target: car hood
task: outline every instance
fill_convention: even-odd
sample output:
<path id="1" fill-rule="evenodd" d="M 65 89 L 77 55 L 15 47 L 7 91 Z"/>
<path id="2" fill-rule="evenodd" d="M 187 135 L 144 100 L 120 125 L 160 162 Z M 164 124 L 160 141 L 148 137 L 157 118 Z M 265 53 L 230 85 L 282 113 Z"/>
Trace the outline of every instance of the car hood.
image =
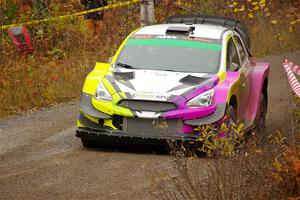
<path id="1" fill-rule="evenodd" d="M 212 88 L 217 82 L 219 78 L 215 75 L 200 73 L 170 72 L 168 71 L 140 70 L 131 70 L 124 69 L 115 71 L 105 77 L 112 85 L 115 89 L 117 93 L 125 93 L 128 98 L 137 99 L 148 100 L 167 101 L 171 98 L 178 97 L 182 97 L 187 98 L 189 94 L 202 87 L 209 86 L 208 89 Z"/>

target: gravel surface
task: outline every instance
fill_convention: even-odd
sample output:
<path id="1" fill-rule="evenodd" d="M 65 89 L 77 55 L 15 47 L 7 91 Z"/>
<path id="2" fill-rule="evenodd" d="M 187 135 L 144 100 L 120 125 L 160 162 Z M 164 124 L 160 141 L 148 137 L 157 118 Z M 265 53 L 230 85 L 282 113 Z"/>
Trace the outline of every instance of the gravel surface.
<path id="1" fill-rule="evenodd" d="M 79 139 L 75 137 L 75 123 L 78 116 L 78 103 L 68 103 L 57 105 L 51 108 L 27 113 L 21 116 L 11 118 L 0 122 L 0 200 L 13 199 L 152 199 L 147 191 L 152 188 L 152 184 L 157 178 L 163 179 L 173 172 L 172 159 L 163 149 L 154 149 L 154 147 L 137 148 L 133 146 L 125 148 L 110 148 L 91 150 L 84 149 Z M 271 62 L 271 71 L 269 85 L 269 107 L 267 121 L 267 133 L 274 133 L 278 130 L 290 133 L 290 111 L 289 106 L 291 102 L 286 77 L 281 64 L 283 59 L 287 57 L 296 63 L 300 63 L 300 52 L 295 52 L 282 55 L 269 56 L 259 60 Z M 207 165 L 207 160 L 203 158 L 203 170 Z"/>

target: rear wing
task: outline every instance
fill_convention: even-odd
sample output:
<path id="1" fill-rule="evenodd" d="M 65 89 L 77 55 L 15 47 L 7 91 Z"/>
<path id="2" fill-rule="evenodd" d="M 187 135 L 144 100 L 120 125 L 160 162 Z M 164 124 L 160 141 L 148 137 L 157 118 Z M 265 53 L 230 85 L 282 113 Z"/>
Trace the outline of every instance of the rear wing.
<path id="1" fill-rule="evenodd" d="M 185 16 L 178 15 L 176 16 L 171 16 L 169 17 L 165 20 L 165 24 L 186 24 L 190 25 L 195 24 L 208 24 L 222 26 L 234 30 L 240 34 L 245 44 L 247 50 L 250 55 L 251 55 L 250 46 L 250 39 L 247 28 L 239 21 L 238 20 L 226 17 L 216 16 L 197 15 L 193 15 Z"/>

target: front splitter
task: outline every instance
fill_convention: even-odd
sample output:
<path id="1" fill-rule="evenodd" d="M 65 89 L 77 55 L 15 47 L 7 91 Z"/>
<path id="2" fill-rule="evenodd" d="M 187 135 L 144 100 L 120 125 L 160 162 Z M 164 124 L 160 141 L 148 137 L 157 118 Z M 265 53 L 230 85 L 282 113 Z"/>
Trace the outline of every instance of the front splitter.
<path id="1" fill-rule="evenodd" d="M 163 133 L 165 134 L 159 133 L 143 133 L 142 131 L 138 133 L 126 133 L 121 131 L 103 130 L 95 130 L 87 128 L 77 128 L 76 132 L 76 136 L 80 138 L 85 139 L 99 141 L 108 141 L 126 143 L 132 143 L 130 142 L 136 143 L 133 141 L 138 141 L 138 143 L 142 142 L 143 143 L 147 143 L 154 140 L 157 142 L 158 141 L 164 142 L 166 140 L 193 141 L 195 141 L 199 136 L 199 134 L 191 133 L 191 134 L 169 133 Z"/>

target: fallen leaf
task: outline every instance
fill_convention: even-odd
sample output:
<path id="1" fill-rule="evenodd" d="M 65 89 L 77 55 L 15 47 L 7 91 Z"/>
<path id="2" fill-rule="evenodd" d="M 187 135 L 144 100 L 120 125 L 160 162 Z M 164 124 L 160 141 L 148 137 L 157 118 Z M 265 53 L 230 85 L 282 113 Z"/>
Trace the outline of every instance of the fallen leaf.
<path id="1" fill-rule="evenodd" d="M 255 149 L 255 152 L 258 153 L 262 153 L 262 150 L 258 149 Z"/>
<path id="2" fill-rule="evenodd" d="M 271 20 L 270 23 L 274 25 L 277 25 L 278 23 L 278 21 L 274 19 L 275 20 Z"/>

